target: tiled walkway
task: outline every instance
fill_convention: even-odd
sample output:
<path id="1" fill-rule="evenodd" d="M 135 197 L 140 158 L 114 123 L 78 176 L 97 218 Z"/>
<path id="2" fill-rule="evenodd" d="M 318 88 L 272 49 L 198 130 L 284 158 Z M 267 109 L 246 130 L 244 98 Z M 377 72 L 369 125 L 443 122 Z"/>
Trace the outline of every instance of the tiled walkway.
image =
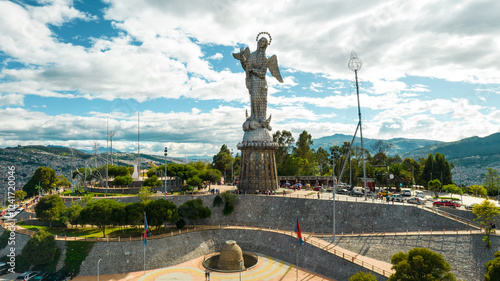
<path id="1" fill-rule="evenodd" d="M 198 258 L 175 266 L 152 270 L 148 270 L 144 275 L 144 271 L 123 274 L 101 275 L 99 278 L 100 281 L 115 281 L 119 280 L 136 281 L 164 281 L 168 280 L 191 281 L 201 281 L 205 280 L 205 269 L 202 265 L 203 257 Z M 297 280 L 297 267 L 291 264 L 273 258 L 268 256 L 259 255 L 259 262 L 255 267 L 241 273 L 241 280 L 250 281 L 257 281 L 261 280 L 266 281 L 288 281 Z M 335 280 L 318 275 L 300 268 L 298 270 L 298 280 L 319 281 L 335 281 Z M 229 273 L 211 272 L 210 281 L 227 280 L 239 280 L 239 272 L 233 273 Z M 72 279 L 75 281 L 95 281 L 97 276 L 79 276 Z"/>

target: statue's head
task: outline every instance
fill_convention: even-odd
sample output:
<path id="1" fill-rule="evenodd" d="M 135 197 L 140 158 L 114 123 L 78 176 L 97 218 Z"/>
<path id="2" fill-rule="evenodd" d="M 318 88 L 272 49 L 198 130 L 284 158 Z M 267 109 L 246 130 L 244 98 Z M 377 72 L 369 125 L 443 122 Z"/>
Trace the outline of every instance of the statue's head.
<path id="1" fill-rule="evenodd" d="M 258 41 L 257 47 L 258 49 L 262 49 L 264 50 L 266 49 L 268 45 L 268 41 L 267 38 L 263 37 L 261 37 Z"/>

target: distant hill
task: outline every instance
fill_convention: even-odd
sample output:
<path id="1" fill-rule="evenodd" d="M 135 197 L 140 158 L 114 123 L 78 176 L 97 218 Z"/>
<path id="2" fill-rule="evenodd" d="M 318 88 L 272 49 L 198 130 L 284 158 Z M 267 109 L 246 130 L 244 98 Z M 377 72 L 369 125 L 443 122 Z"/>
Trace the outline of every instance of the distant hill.
<path id="1" fill-rule="evenodd" d="M 453 142 L 438 143 L 431 145 L 402 154 L 402 156 L 414 158 L 421 157 L 426 157 L 430 153 L 434 153 L 438 152 L 446 155 L 447 159 L 453 159 L 471 157 L 477 156 L 482 157 L 487 157 L 495 155 L 500 155 L 500 133 L 496 133 L 482 138 L 477 136 L 468 138 Z"/>
<path id="2" fill-rule="evenodd" d="M 82 151 L 76 149 L 72 149 L 67 147 L 57 146 L 51 146 L 33 145 L 29 145 L 27 146 L 20 146 L 16 147 L 19 148 L 25 151 L 43 151 L 57 155 L 64 156 L 86 159 L 91 157 L 91 155 L 89 155 Z"/>
<path id="3" fill-rule="evenodd" d="M 382 141 L 390 143 L 394 146 L 387 152 L 389 156 L 401 155 L 417 149 L 424 148 L 424 147 L 441 143 L 440 141 L 428 140 L 420 139 L 416 139 L 394 138 L 395 139 L 384 140 Z M 313 146 L 312 148 L 316 149 L 321 147 L 327 150 L 331 146 L 337 145 L 340 146 L 346 141 L 351 142 L 353 137 L 349 135 L 339 134 L 335 134 L 335 135 L 323 137 L 318 139 L 313 139 Z M 363 146 L 371 152 L 371 147 L 378 139 L 363 138 Z M 359 146 L 361 145 L 359 137 L 356 137 L 354 144 Z"/>

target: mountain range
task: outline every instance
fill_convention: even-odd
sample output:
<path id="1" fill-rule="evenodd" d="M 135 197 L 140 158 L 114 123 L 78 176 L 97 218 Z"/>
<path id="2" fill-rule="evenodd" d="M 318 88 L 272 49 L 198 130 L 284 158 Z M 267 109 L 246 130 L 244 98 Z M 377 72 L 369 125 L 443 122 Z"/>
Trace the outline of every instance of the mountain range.
<path id="1" fill-rule="evenodd" d="M 387 154 L 391 156 L 399 155 L 403 158 L 410 158 L 417 159 L 421 157 L 426 157 L 430 153 L 438 152 L 445 155 L 446 159 L 454 165 L 453 173 L 455 181 L 467 184 L 481 183 L 485 173 L 488 168 L 500 170 L 500 132 L 484 137 L 472 137 L 453 142 L 443 142 L 432 140 L 395 138 L 383 141 L 392 144 Z M 65 175 L 70 173 L 71 168 L 94 165 L 93 154 L 72 148 L 52 146 L 31 145 L 29 146 L 20 146 L 0 149 L 0 162 L 2 168 L 8 165 L 20 165 L 24 172 L 20 174 L 29 178 L 38 166 L 54 166 L 59 173 Z M 341 146 L 346 141 L 352 141 L 352 136 L 339 134 L 314 139 L 312 148 L 316 149 L 322 147 L 327 150 L 331 146 L 337 145 Z M 133 165 L 137 160 L 137 156 L 133 153 L 114 152 L 113 157 L 115 163 L 123 165 Z M 145 162 L 158 165 L 164 163 L 165 159 L 163 156 L 141 154 L 142 162 L 147 166 Z M 372 152 L 372 147 L 379 139 L 364 138 L 364 147 Z M 186 163 L 188 159 L 182 159 L 168 157 L 168 162 Z M 195 156 L 195 159 L 189 158 L 191 160 L 211 161 L 211 157 L 205 157 Z M 354 144 L 360 146 L 360 139 L 356 138 Z M 21 177 L 21 181 L 28 180 Z M 103 159 L 98 160 L 104 164 Z"/>
<path id="2" fill-rule="evenodd" d="M 406 152 L 425 148 L 426 147 L 442 143 L 442 142 L 433 140 L 417 139 L 394 138 L 389 140 L 385 140 L 383 141 L 392 144 L 391 149 L 386 153 L 390 156 L 401 155 Z M 312 148 L 316 149 L 321 147 L 327 150 L 328 147 L 336 145 L 341 146 L 345 142 L 351 142 L 353 137 L 349 135 L 340 134 L 336 134 L 331 136 L 327 136 L 317 139 L 313 139 L 313 144 Z M 379 139 L 363 138 L 363 142 L 364 148 L 368 149 L 372 153 L 371 148 Z M 358 136 L 354 142 L 354 146 L 361 146 L 360 138 Z"/>

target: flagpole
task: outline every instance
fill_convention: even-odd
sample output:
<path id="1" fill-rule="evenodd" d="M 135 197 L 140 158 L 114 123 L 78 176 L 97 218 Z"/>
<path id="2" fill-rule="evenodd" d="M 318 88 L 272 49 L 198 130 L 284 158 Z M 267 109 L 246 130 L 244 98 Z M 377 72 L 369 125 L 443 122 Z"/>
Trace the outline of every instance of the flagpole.
<path id="1" fill-rule="evenodd" d="M 300 246 L 297 247 L 296 256 L 296 280 L 298 281 L 298 253 Z"/>
<path id="2" fill-rule="evenodd" d="M 144 243 L 144 276 L 145 274 L 145 269 L 146 265 L 145 267 L 146 255 L 146 246 Z"/>

